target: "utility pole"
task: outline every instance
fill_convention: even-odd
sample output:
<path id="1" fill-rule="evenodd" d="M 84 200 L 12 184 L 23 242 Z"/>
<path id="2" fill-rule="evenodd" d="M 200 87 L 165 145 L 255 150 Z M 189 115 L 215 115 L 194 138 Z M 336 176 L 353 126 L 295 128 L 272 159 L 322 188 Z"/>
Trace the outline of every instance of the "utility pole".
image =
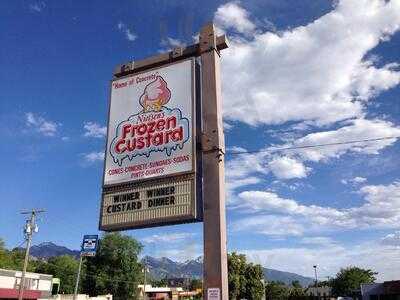
<path id="1" fill-rule="evenodd" d="M 80 257 L 80 258 L 78 270 L 76 280 L 74 291 L 74 293 L 73 300 L 76 300 L 77 295 L 78 291 L 79 284 L 81 271 L 83 257 L 81 252 Z"/>
<path id="2" fill-rule="evenodd" d="M 45 210 L 39 209 L 40 210 L 34 209 L 30 211 L 22 211 L 21 214 L 30 214 L 30 219 L 26 221 L 26 223 L 24 228 L 24 232 L 26 243 L 27 241 L 26 247 L 24 263 L 19 289 L 19 295 L 18 299 L 23 300 L 23 296 L 25 285 L 25 279 L 26 271 L 29 261 L 29 253 L 32 241 L 32 239 L 33 233 L 37 233 L 38 232 L 38 228 L 36 222 L 36 215 L 40 213 L 45 212 Z"/>

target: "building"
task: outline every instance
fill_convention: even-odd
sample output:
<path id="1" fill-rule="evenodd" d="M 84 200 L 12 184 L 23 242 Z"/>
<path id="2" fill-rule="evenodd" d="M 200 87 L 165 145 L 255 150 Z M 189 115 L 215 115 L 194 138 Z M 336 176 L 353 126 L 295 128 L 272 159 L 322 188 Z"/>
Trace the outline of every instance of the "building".
<path id="1" fill-rule="evenodd" d="M 107 295 L 101 295 L 94 297 L 90 297 L 89 295 L 83 294 L 78 294 L 76 298 L 76 300 L 112 300 L 113 298 L 113 296 L 109 294 Z M 60 294 L 50 299 L 52 300 L 73 300 L 74 295 L 72 294 Z"/>
<path id="2" fill-rule="evenodd" d="M 307 296 L 320 297 L 323 299 L 326 298 L 326 299 L 330 299 L 332 295 L 332 288 L 328 286 L 323 286 L 321 287 L 310 287 L 306 289 L 306 294 Z"/>
<path id="3" fill-rule="evenodd" d="M 386 281 L 382 283 L 361 284 L 361 290 L 362 300 L 400 300 L 400 279 L 395 281 Z"/>
<path id="4" fill-rule="evenodd" d="M 167 286 L 172 287 L 184 287 L 189 288 L 191 280 L 191 278 L 185 278 L 181 277 L 183 278 L 167 278 Z"/>
<path id="5" fill-rule="evenodd" d="M 57 293 L 59 288 L 59 280 L 54 280 L 52 275 L 33 273 L 27 272 L 25 279 L 24 295 L 24 299 L 35 299 L 46 298 L 51 297 L 52 293 Z M 21 281 L 22 272 L 13 270 L 0 269 L 0 299 L 18 299 L 20 283 Z"/>
<path id="6" fill-rule="evenodd" d="M 181 287 L 153 287 L 150 285 L 145 285 L 145 290 L 143 285 L 138 285 L 139 293 L 139 299 L 156 300 L 177 300 L 181 299 L 178 294 L 184 291 Z"/>

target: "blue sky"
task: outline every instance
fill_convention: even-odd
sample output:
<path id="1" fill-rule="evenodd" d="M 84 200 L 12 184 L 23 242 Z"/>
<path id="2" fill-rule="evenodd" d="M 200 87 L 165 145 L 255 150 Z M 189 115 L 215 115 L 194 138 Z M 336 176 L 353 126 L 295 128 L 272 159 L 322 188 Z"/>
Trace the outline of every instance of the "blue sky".
<path id="1" fill-rule="evenodd" d="M 24 218 L 18 211 L 34 207 L 48 210 L 39 221 L 40 231 L 35 237 L 35 243 L 50 241 L 72 248 L 78 248 L 83 234 L 97 234 L 109 82 L 115 65 L 133 59 L 140 59 L 178 45 L 191 44 L 203 23 L 213 20 L 220 31 L 230 36 L 230 48 L 223 52 L 222 67 L 226 143 L 228 151 L 264 150 L 255 154 L 226 155 L 228 249 L 246 253 L 250 259 L 267 267 L 313 276 L 313 265 L 318 264 L 321 277 L 333 275 L 342 267 L 352 264 L 380 271 L 379 279 L 398 279 L 400 236 L 400 170 L 398 138 L 365 143 L 287 151 L 274 151 L 273 147 L 291 147 L 385 137 L 400 137 L 400 53 L 400 5 L 398 1 L 360 0 L 325 1 L 271 1 L 155 1 L 140 4 L 133 1 L 119 1 L 117 5 L 107 1 L 64 2 L 36 1 L 1 1 L 0 6 L 0 75 L 1 83 L 0 110 L 1 162 L 0 189 L 2 208 L 0 212 L 0 235 L 11 248 L 21 243 Z M 183 260 L 202 255 L 202 224 L 190 224 L 126 232 L 143 242 L 145 254 Z"/>

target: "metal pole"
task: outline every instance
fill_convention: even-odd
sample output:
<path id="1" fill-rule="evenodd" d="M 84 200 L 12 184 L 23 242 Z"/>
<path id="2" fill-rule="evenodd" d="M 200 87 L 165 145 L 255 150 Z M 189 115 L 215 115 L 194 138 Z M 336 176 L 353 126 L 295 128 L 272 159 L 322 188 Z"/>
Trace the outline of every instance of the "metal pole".
<path id="1" fill-rule="evenodd" d="M 19 298 L 17 299 L 21 300 L 23 299 L 23 295 L 25 286 L 25 280 L 26 272 L 29 260 L 29 254 L 31 245 L 32 237 L 32 233 L 31 233 L 33 229 L 32 230 L 31 224 L 34 224 L 34 214 L 33 214 L 30 221 L 30 224 L 27 224 L 27 231 L 30 230 L 30 233 L 27 232 L 27 242 L 24 262 L 22 274 L 20 282 L 19 293 Z"/>
<path id="2" fill-rule="evenodd" d="M 213 24 L 208 24 L 201 29 L 199 42 L 201 55 L 202 89 L 202 122 L 203 178 L 204 216 L 204 283 L 203 287 L 204 291 L 203 299 L 208 300 L 210 294 L 210 299 L 217 299 L 228 300 L 227 252 L 226 241 L 225 191 L 224 164 L 224 155 L 225 149 L 222 118 L 222 102 L 220 78 L 220 59 L 219 52 L 217 48 L 216 33 Z"/>
<path id="3" fill-rule="evenodd" d="M 315 273 L 315 287 L 317 288 L 318 281 L 317 274 L 317 265 L 315 265 L 313 266 Z"/>
<path id="4" fill-rule="evenodd" d="M 80 278 L 81 269 L 82 265 L 83 257 L 84 256 L 80 255 L 80 258 L 78 270 L 76 278 L 76 282 L 75 284 L 73 300 L 76 300 L 77 295 L 78 291 L 79 284 Z"/>
<path id="5" fill-rule="evenodd" d="M 147 279 L 146 276 L 146 265 L 144 265 L 144 281 L 143 294 L 144 292 L 143 299 L 145 300 L 147 299 L 146 290 Z"/>

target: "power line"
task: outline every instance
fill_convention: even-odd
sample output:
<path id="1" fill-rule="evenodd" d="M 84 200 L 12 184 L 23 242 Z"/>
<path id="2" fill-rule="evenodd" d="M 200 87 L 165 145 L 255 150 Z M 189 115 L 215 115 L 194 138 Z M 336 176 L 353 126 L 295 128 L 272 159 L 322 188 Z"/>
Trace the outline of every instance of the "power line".
<path id="1" fill-rule="evenodd" d="M 12 250 L 20 248 L 23 244 L 25 244 L 26 241 L 24 240 L 21 242 L 16 246 L 12 248 L 10 248 L 11 250 L 12 252 Z"/>
<path id="2" fill-rule="evenodd" d="M 231 155 L 250 154 L 262 153 L 275 152 L 290 150 L 294 150 L 312 148 L 326 147 L 333 146 L 352 144 L 368 142 L 371 142 L 384 140 L 395 139 L 400 138 L 400 136 L 392 136 L 390 137 L 383 137 L 370 139 L 354 140 L 349 141 L 339 142 L 320 144 L 310 145 L 298 146 L 286 147 L 270 149 L 259 150 L 249 151 L 227 151 L 227 154 Z"/>

